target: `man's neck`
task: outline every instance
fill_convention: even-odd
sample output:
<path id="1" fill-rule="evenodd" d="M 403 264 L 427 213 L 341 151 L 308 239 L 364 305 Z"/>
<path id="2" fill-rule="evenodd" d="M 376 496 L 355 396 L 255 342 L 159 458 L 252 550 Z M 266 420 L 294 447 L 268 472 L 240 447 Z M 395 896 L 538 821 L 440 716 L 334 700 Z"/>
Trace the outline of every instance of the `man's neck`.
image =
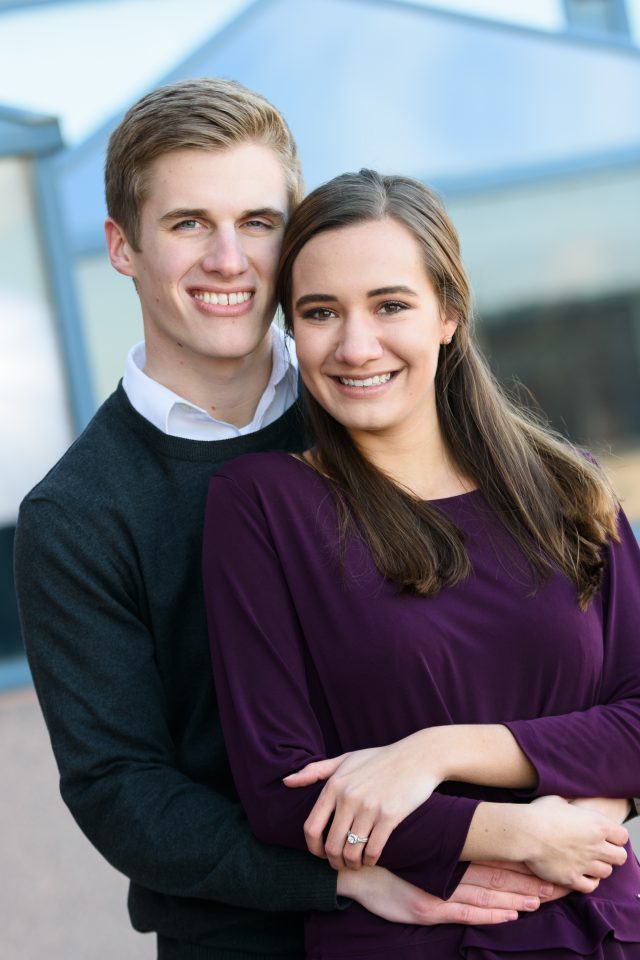
<path id="1" fill-rule="evenodd" d="M 144 373 L 184 399 L 205 411 L 214 419 L 241 427 L 251 421 L 271 375 L 272 363 L 272 341 L 270 331 L 258 349 L 248 356 L 228 359 L 208 358 L 187 353 L 179 368 L 173 362 L 167 363 L 162 351 L 147 345 Z"/>

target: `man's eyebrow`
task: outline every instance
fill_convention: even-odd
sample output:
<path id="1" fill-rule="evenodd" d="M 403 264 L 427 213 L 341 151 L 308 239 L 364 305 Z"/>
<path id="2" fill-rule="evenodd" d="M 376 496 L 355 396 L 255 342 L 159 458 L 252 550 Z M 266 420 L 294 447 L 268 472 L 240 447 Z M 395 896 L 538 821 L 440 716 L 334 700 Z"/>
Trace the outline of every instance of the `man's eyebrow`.
<path id="1" fill-rule="evenodd" d="M 285 212 L 273 207 L 264 207 L 245 211 L 239 216 L 241 220 L 253 219 L 259 217 L 268 218 L 278 224 L 284 224 L 286 221 L 286 216 Z"/>
<path id="2" fill-rule="evenodd" d="M 160 223 L 183 219 L 199 219 L 207 217 L 207 211 L 202 208 L 177 208 L 167 212 L 160 217 Z"/>
<path id="3" fill-rule="evenodd" d="M 203 208 L 178 208 L 168 211 L 160 217 L 160 223 L 184 219 L 209 219 L 210 215 L 209 211 Z M 268 207 L 252 209 L 243 211 L 237 219 L 246 220 L 261 217 L 271 219 L 276 225 L 283 225 L 286 221 L 286 213 L 276 208 Z"/>
<path id="4" fill-rule="evenodd" d="M 312 293 L 301 296 L 295 303 L 295 308 L 299 308 L 305 305 L 305 304 L 313 302 L 328 303 L 336 302 L 337 298 L 334 296 L 329 294 Z"/>
<path id="5" fill-rule="evenodd" d="M 402 293 L 417 296 L 417 293 L 411 288 L 405 285 L 397 285 L 391 286 L 377 288 L 369 291 L 367 295 L 369 297 L 374 297 L 382 295 L 388 295 Z"/>

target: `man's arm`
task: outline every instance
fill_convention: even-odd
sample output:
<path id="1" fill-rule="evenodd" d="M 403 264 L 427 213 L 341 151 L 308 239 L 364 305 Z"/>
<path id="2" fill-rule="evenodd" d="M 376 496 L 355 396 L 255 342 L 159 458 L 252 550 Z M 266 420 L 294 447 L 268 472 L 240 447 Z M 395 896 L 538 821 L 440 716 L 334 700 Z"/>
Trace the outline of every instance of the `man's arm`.
<path id="1" fill-rule="evenodd" d="M 131 569 L 132 550 L 127 542 L 128 532 L 113 524 L 83 516 L 81 521 L 48 500 L 33 498 L 23 504 L 16 534 L 16 581 L 24 639 L 35 684 L 58 763 L 62 796 L 84 833 L 112 865 L 139 884 L 164 894 L 208 899 L 266 910 L 334 909 L 337 905 L 335 875 L 327 865 L 297 851 L 269 846 L 254 839 L 240 805 L 217 791 L 188 779 L 179 769 L 178 748 L 171 735 L 167 702 L 141 592 L 139 571 Z"/>

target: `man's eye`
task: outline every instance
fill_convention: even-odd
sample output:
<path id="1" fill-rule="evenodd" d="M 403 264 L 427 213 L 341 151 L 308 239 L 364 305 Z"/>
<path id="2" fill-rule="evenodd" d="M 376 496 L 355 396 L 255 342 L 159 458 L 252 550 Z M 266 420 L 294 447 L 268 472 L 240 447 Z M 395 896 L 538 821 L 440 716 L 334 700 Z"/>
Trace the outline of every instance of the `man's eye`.
<path id="1" fill-rule="evenodd" d="M 407 304 L 397 301 L 387 301 L 380 306 L 379 311 L 384 314 L 395 314 L 400 312 L 403 310 L 408 309 Z"/>
<path id="2" fill-rule="evenodd" d="M 188 231 L 192 230 L 197 229 L 200 225 L 199 221 L 192 219 L 188 219 L 179 222 L 175 225 L 174 229 Z"/>
<path id="3" fill-rule="evenodd" d="M 261 230 L 268 230 L 272 229 L 272 225 L 270 222 L 259 220 L 249 220 L 244 222 L 246 226 L 252 229 Z"/>

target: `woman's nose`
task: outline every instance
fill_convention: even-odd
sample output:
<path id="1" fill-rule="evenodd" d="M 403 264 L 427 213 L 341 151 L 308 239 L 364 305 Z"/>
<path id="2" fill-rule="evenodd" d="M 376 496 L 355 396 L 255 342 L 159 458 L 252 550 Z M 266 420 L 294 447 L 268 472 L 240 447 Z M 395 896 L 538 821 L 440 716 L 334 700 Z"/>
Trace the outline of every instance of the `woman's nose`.
<path id="1" fill-rule="evenodd" d="M 369 361 L 377 359 L 382 356 L 383 350 L 375 328 L 375 324 L 364 317 L 354 317 L 348 319 L 342 327 L 340 333 L 340 338 L 335 351 L 336 360 L 351 367 L 362 367 Z"/>

